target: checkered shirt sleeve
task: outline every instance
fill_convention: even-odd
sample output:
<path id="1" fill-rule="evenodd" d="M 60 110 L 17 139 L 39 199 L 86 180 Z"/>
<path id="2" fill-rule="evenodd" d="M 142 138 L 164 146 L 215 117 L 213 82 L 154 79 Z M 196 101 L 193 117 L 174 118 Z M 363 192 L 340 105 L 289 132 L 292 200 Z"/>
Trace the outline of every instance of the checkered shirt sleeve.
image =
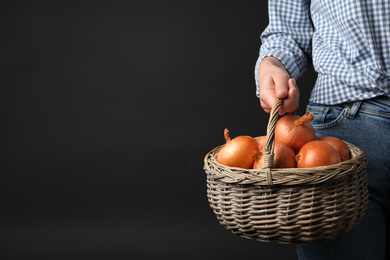
<path id="1" fill-rule="evenodd" d="M 255 76 L 258 96 L 258 65 L 265 56 L 273 56 L 279 59 L 286 67 L 291 77 L 299 79 L 310 65 L 312 63 L 318 75 L 310 100 L 317 103 L 328 104 L 336 104 L 353 101 L 367 99 L 383 95 L 390 96 L 390 1 L 386 0 L 371 1 L 365 0 L 356 1 L 342 0 L 300 0 L 269 0 L 268 4 L 269 16 L 269 24 L 261 35 L 262 44 L 255 70 Z"/>

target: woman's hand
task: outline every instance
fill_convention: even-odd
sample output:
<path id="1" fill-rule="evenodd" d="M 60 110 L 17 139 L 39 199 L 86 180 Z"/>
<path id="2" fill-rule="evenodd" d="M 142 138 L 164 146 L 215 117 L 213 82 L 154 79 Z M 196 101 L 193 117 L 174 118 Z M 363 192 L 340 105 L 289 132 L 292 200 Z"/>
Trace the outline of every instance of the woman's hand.
<path id="1" fill-rule="evenodd" d="M 287 70 L 280 60 L 274 57 L 265 57 L 261 62 L 259 66 L 259 87 L 260 99 L 261 107 L 268 113 L 270 113 L 274 103 L 275 103 L 276 99 L 284 99 L 283 104 L 279 111 L 279 114 L 282 115 L 288 112 L 292 112 L 296 110 L 299 106 L 299 91 L 295 81 L 292 77 L 291 79 Z"/>

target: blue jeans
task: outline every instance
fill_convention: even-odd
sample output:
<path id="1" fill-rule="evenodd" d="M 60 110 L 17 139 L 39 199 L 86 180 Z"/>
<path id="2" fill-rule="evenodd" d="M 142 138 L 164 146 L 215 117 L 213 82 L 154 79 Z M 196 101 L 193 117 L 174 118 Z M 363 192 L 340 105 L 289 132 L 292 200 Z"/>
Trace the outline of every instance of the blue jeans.
<path id="1" fill-rule="evenodd" d="M 345 235 L 327 243 L 305 246 L 297 246 L 298 257 L 302 260 L 339 260 L 357 260 L 361 259 L 374 260 L 390 259 L 389 244 L 390 190 L 390 98 L 381 97 L 368 100 L 332 106 L 310 103 L 306 111 L 313 111 L 315 118 L 312 123 L 316 131 L 317 135 L 338 137 L 353 144 L 362 149 L 368 158 L 367 171 L 367 178 L 370 198 L 367 211 L 359 226 Z"/>

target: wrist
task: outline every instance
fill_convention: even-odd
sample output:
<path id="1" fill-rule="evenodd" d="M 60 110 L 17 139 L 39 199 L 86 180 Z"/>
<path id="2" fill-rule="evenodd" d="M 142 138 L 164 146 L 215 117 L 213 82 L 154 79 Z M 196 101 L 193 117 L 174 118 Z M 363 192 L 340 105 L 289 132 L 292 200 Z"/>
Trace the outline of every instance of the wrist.
<path id="1" fill-rule="evenodd" d="M 259 68 L 260 70 L 261 68 L 261 67 L 269 65 L 275 66 L 280 68 L 286 70 L 287 73 L 288 71 L 284 64 L 277 58 L 273 56 L 265 56 L 260 63 Z"/>

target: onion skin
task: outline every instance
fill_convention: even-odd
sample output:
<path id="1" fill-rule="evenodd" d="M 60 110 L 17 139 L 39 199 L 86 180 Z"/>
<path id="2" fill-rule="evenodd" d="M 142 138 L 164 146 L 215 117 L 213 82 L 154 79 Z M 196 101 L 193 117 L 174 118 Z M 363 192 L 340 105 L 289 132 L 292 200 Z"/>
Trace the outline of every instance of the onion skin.
<path id="1" fill-rule="evenodd" d="M 315 140 L 317 141 L 311 141 L 302 146 L 299 152 L 296 156 L 297 166 L 299 168 L 309 168 L 322 166 L 326 166 L 336 164 L 341 162 L 340 156 L 335 148 L 326 142 Z"/>
<path id="2" fill-rule="evenodd" d="M 326 142 L 333 146 L 338 152 L 341 158 L 341 161 L 349 160 L 350 158 L 350 152 L 346 144 L 340 139 L 336 137 L 328 136 L 327 136 L 320 139 L 318 140 Z"/>
<path id="3" fill-rule="evenodd" d="M 229 131 L 226 128 L 224 133 L 225 137 L 226 143 L 221 149 L 217 155 L 216 160 L 221 164 L 232 167 L 237 167 L 241 168 L 250 169 L 253 167 L 254 159 L 255 152 L 258 151 L 258 146 L 256 141 L 253 137 L 247 136 L 238 136 L 233 139 L 230 139 Z"/>
<path id="4" fill-rule="evenodd" d="M 274 148 L 274 161 L 273 168 L 295 168 L 296 166 L 295 154 L 292 148 L 283 142 L 279 141 L 275 141 Z M 260 169 L 264 167 L 264 159 L 263 152 L 265 145 L 265 139 L 259 139 L 261 138 L 257 139 L 259 148 L 259 151 L 256 152 L 255 157 L 255 161 L 253 165 L 253 169 Z"/>
<path id="5" fill-rule="evenodd" d="M 310 123 L 314 118 L 313 112 L 309 112 L 301 117 L 297 115 L 288 115 L 284 116 L 277 121 L 275 128 L 275 140 L 284 142 L 288 145 L 293 149 L 295 153 L 298 153 L 301 147 L 308 142 L 316 140 L 316 135 L 315 131 L 313 127 Z"/>
<path id="6" fill-rule="evenodd" d="M 266 140 L 267 136 L 265 135 L 266 136 L 261 136 L 256 139 L 258 146 L 259 150 L 262 151 L 263 151 L 264 148 L 266 144 Z"/>

